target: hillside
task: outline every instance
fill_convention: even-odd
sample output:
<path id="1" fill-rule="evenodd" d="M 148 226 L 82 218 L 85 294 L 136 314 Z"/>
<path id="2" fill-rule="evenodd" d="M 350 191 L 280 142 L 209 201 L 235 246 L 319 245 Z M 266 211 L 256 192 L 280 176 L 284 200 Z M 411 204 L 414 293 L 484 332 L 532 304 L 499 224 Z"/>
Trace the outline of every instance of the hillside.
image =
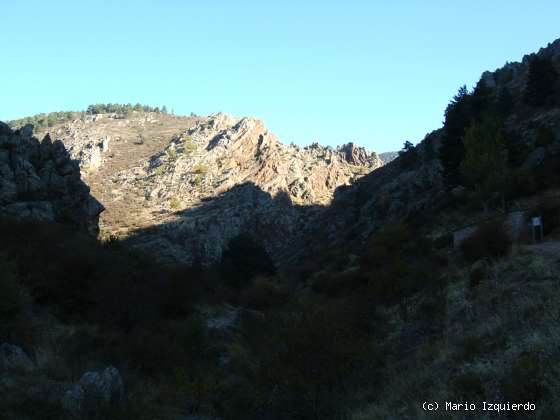
<path id="1" fill-rule="evenodd" d="M 180 117 L 142 112 L 121 116 L 102 114 L 56 123 L 47 129 L 63 141 L 35 140 L 27 126 L 15 132 L 0 125 L 3 198 L 0 238 L 0 415 L 9 419 L 164 420 L 314 420 L 560 418 L 560 355 L 558 351 L 560 215 L 560 44 L 559 40 L 520 61 L 483 74 L 474 89 L 460 88 L 444 112 L 444 124 L 414 146 L 408 143 L 393 161 L 381 166 L 377 157 L 351 144 L 334 149 L 314 145 L 304 148 L 282 145 L 259 120 L 218 114 L 207 117 Z M 60 194 L 60 176 L 71 185 L 83 185 L 76 163 L 70 163 L 65 147 L 81 164 L 82 179 L 92 185 L 92 193 L 108 208 L 101 224 L 107 238 L 96 240 L 90 227 L 100 210 L 83 186 Z M 14 203 L 33 208 L 39 200 L 54 210 L 44 219 L 7 211 Z M 542 242 L 530 223 L 537 217 L 543 222 Z M 66 216 L 64 203 L 71 201 L 79 211 Z M 427 410 L 425 403 L 439 404 L 437 412 Z"/>
<path id="2" fill-rule="evenodd" d="M 225 114 L 218 114 L 208 117 L 179 117 L 158 113 L 131 112 L 125 116 L 120 114 L 106 114 L 84 115 L 83 118 L 54 123 L 38 132 L 38 136 L 50 135 L 63 141 L 73 158 L 79 161 L 84 179 L 90 186 L 93 194 L 106 208 L 101 217 L 101 233 L 103 237 L 129 237 L 134 245 L 172 261 L 192 261 L 194 257 L 207 261 L 216 261 L 229 240 L 246 229 L 257 229 L 254 233 L 260 235 L 275 258 L 281 255 L 310 215 L 331 201 L 336 187 L 350 184 L 383 163 L 374 155 L 350 143 L 335 149 L 316 144 L 303 148 L 294 145 L 284 146 L 259 120 L 252 118 L 235 118 Z M 157 229 L 157 225 L 166 225 L 165 229 Z M 276 233 L 283 230 L 282 240 Z"/>

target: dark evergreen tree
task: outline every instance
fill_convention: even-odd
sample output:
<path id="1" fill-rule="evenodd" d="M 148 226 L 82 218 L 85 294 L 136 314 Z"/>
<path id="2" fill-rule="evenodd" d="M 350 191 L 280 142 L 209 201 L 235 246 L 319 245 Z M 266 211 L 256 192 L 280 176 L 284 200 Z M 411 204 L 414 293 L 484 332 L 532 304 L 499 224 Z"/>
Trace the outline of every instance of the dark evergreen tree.
<path id="1" fill-rule="evenodd" d="M 503 87 L 499 92 L 496 101 L 496 110 L 499 117 L 505 118 L 510 114 L 514 107 L 513 98 L 510 91 L 508 87 Z"/>
<path id="2" fill-rule="evenodd" d="M 410 169 L 415 166 L 418 161 L 418 155 L 416 149 L 413 144 L 409 141 L 405 141 L 404 145 L 402 150 L 398 152 L 399 156 L 399 163 L 401 168 L 406 169 Z"/>
<path id="3" fill-rule="evenodd" d="M 558 74 L 549 58 L 543 58 L 536 56 L 530 61 L 526 86 L 524 94 L 524 100 L 527 104 L 535 106 L 549 106 L 554 104 L 556 100 L 556 94 L 558 90 Z"/>
<path id="4" fill-rule="evenodd" d="M 245 234 L 241 234 L 232 238 L 223 254 L 220 269 L 224 282 L 235 287 L 243 287 L 249 285 L 252 279 L 259 275 L 271 275 L 276 272 L 274 264 L 266 250 L 249 235 Z"/>
<path id="5" fill-rule="evenodd" d="M 439 150 L 439 155 L 443 168 L 443 174 L 445 183 L 448 189 L 455 187 L 461 183 L 461 176 L 460 165 L 464 156 L 463 136 L 472 119 L 470 106 L 471 98 L 466 86 L 462 86 L 451 102 L 447 107 L 445 112 L 444 131 L 441 146 Z"/>
<path id="6" fill-rule="evenodd" d="M 470 107 L 471 114 L 472 118 L 479 120 L 488 114 L 488 113 L 493 112 L 492 105 L 493 89 L 490 88 L 484 79 L 480 79 L 477 84 L 473 91 L 472 96 Z"/>

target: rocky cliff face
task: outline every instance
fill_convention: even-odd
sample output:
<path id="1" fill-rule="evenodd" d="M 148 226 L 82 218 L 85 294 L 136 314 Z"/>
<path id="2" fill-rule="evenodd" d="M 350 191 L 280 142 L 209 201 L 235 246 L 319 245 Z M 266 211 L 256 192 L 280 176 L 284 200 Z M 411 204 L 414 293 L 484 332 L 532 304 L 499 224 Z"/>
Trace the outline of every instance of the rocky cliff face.
<path id="1" fill-rule="evenodd" d="M 383 164 L 376 155 L 350 143 L 335 149 L 315 144 L 305 147 L 283 145 L 259 120 L 252 118 L 235 118 L 226 114 L 217 114 L 206 117 L 180 117 L 135 113 L 124 118 L 113 115 L 92 116 L 53 127 L 48 132 L 62 140 L 81 167 L 84 178 L 91 186 L 94 194 L 106 207 L 101 223 L 103 234 L 128 237 L 132 245 L 151 252 L 163 259 L 172 261 L 217 260 L 229 239 L 245 230 L 261 238 L 274 256 L 280 255 L 310 217 L 330 202 L 337 187 L 350 184 Z"/>
<path id="2" fill-rule="evenodd" d="M 81 181 L 79 166 L 70 157 L 61 141 L 52 142 L 48 135 L 40 142 L 32 136 L 32 127 L 28 126 L 14 132 L 5 123 L 0 123 L 0 214 L 5 217 L 40 221 L 59 222 L 74 225 L 79 229 L 92 235 L 97 235 L 99 214 L 103 211 L 103 206 L 89 194 L 89 187 Z"/>

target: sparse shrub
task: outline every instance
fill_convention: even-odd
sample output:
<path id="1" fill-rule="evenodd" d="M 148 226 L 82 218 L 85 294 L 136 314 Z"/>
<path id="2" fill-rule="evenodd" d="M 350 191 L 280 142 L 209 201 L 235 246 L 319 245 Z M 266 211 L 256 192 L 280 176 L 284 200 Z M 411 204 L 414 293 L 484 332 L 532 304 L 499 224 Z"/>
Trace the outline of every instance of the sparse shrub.
<path id="1" fill-rule="evenodd" d="M 474 262 L 482 258 L 497 258 L 508 254 L 511 251 L 512 241 L 508 234 L 501 223 L 493 222 L 483 224 L 477 228 L 473 235 L 464 240 L 460 246 L 461 251 L 465 259 L 470 262 Z"/>
<path id="2" fill-rule="evenodd" d="M 258 310 L 265 310 L 281 304 L 287 301 L 289 296 L 287 290 L 278 283 L 278 279 L 273 277 L 258 276 L 258 277 L 254 279 L 253 285 L 245 291 L 243 299 L 247 306 L 250 308 Z"/>
<path id="3" fill-rule="evenodd" d="M 155 168 L 154 172 L 155 174 L 160 176 L 166 173 L 167 171 L 167 167 L 165 165 L 161 165 L 156 168 Z"/>
<path id="4" fill-rule="evenodd" d="M 520 355 L 513 363 L 509 371 L 504 377 L 501 382 L 502 393 L 507 401 L 515 402 L 528 401 L 535 402 L 541 399 L 544 393 L 544 387 L 542 382 L 544 373 L 544 369 L 537 355 L 529 353 Z"/>
<path id="5" fill-rule="evenodd" d="M 197 145 L 193 143 L 189 142 L 184 145 L 185 149 L 188 154 L 192 154 L 192 153 L 196 152 L 197 148 Z"/>
<path id="6" fill-rule="evenodd" d="M 250 235 L 245 234 L 241 234 L 230 240 L 227 248 L 224 252 L 221 260 L 220 269 L 224 282 L 229 285 L 235 287 L 244 287 L 250 284 L 251 280 L 260 274 L 265 275 L 273 275 L 276 271 L 274 264 L 264 247 L 256 242 Z"/>
<path id="7" fill-rule="evenodd" d="M 202 182 L 203 179 L 201 175 L 196 175 L 193 180 L 194 185 L 199 186 L 203 183 Z"/>
<path id="8" fill-rule="evenodd" d="M 207 166 L 203 164 L 198 164 L 193 167 L 193 171 L 195 174 L 199 174 L 202 175 L 207 173 L 209 169 L 208 166 Z"/>
<path id="9" fill-rule="evenodd" d="M 159 302 L 160 310 L 163 316 L 170 318 L 183 318 L 189 315 L 191 311 L 193 302 L 195 296 L 194 279 L 198 274 L 195 269 L 188 267 L 177 266 L 168 269 L 168 274 L 164 279 L 160 280 L 161 284 L 161 288 Z"/>
<path id="10" fill-rule="evenodd" d="M 467 399 L 475 400 L 484 396 L 484 389 L 483 382 L 479 375 L 473 372 L 467 372 L 458 375 L 454 379 L 452 383 L 452 389 L 454 393 L 456 398 Z"/>
<path id="11" fill-rule="evenodd" d="M 177 159 L 177 151 L 175 149 L 171 148 L 167 150 L 167 155 L 169 159 L 169 160 L 173 161 Z"/>
<path id="12" fill-rule="evenodd" d="M 181 208 L 181 202 L 179 198 L 177 197 L 172 197 L 170 200 L 170 205 L 171 209 L 176 210 L 180 208 Z"/>
<path id="13" fill-rule="evenodd" d="M 265 326 L 260 363 L 257 373 L 256 383 L 261 384 L 265 399 L 272 402 L 267 408 L 272 413 L 283 412 L 285 416 L 279 418 L 319 418 L 323 419 L 340 418 L 343 398 L 351 389 L 350 384 L 354 376 L 369 369 L 379 361 L 376 351 L 369 338 L 352 327 L 338 310 L 330 306 L 306 301 L 298 310 L 284 312 L 271 319 Z"/>

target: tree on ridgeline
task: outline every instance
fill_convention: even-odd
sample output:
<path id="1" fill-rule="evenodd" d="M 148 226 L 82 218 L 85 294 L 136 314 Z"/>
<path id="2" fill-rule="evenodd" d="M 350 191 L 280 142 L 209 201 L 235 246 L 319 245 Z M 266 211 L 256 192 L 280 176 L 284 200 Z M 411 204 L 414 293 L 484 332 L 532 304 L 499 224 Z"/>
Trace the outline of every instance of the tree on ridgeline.
<path id="1" fill-rule="evenodd" d="M 443 169 L 443 175 L 446 186 L 449 190 L 462 183 L 460 165 L 463 159 L 465 151 L 464 150 L 463 139 L 465 132 L 471 121 L 471 112 L 470 108 L 471 102 L 471 96 L 464 84 L 458 91 L 451 102 L 447 107 L 445 112 L 444 131 L 442 142 L 439 152 L 440 159 Z"/>
<path id="2" fill-rule="evenodd" d="M 535 106 L 548 106 L 553 105 L 557 100 L 558 85 L 559 81 L 558 73 L 549 58 L 543 58 L 536 56 L 530 61 L 524 96 L 525 103 Z"/>

